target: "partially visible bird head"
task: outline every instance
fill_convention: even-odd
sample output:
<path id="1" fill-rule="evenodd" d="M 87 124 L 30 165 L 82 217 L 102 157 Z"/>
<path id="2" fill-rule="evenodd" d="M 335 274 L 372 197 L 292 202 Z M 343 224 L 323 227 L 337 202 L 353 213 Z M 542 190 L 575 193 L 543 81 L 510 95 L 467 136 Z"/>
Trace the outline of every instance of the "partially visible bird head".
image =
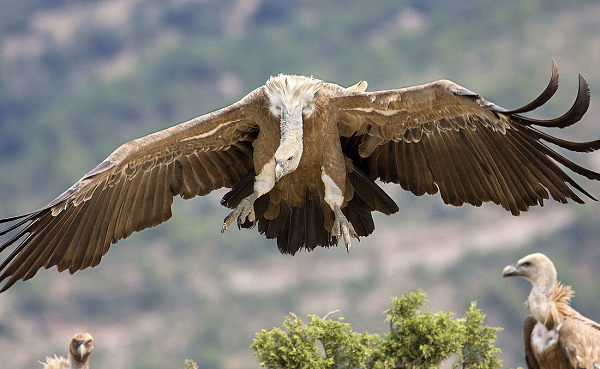
<path id="1" fill-rule="evenodd" d="M 297 75 L 285 75 L 281 74 L 277 76 L 269 78 L 265 85 L 268 98 L 270 103 L 269 108 L 272 114 L 283 119 L 286 112 L 291 113 L 293 112 L 301 118 L 311 116 L 315 110 L 314 102 L 316 92 L 323 86 L 323 81 L 314 78 Z"/>
<path id="2" fill-rule="evenodd" d="M 537 286 L 551 287 L 556 283 L 557 273 L 555 267 L 551 260 L 546 255 L 539 253 L 533 253 L 521 259 L 515 264 L 506 266 L 503 271 L 503 277 L 514 277 L 512 276 L 522 277 L 530 281 L 534 287 Z"/>
<path id="3" fill-rule="evenodd" d="M 311 116 L 315 110 L 315 95 L 322 86 L 323 82 L 314 78 L 292 75 L 280 75 L 270 78 L 265 85 L 265 90 L 269 100 L 269 109 L 272 114 L 280 119 L 280 128 L 281 136 L 280 145 L 275 154 L 275 180 L 279 181 L 282 177 L 297 169 L 303 152 L 303 120 Z"/>
<path id="4" fill-rule="evenodd" d="M 69 351 L 70 355 L 76 360 L 80 362 L 84 361 L 91 353 L 94 347 L 93 344 L 93 340 L 92 336 L 88 333 L 82 333 L 84 332 L 74 335 L 69 345 Z"/>

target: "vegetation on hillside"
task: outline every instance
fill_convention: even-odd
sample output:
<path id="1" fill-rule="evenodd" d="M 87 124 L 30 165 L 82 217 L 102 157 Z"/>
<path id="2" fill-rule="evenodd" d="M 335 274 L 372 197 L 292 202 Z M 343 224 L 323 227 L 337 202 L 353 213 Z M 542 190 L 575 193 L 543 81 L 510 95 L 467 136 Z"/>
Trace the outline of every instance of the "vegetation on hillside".
<path id="1" fill-rule="evenodd" d="M 285 318 L 283 327 L 257 333 L 256 338 L 251 346 L 261 366 L 274 369 L 295 368 L 320 368 L 324 369 L 347 368 L 385 369 L 400 368 L 426 368 L 439 367 L 441 363 L 454 355 L 453 368 L 486 369 L 495 369 L 500 367 L 500 361 L 496 355 L 500 350 L 493 346 L 496 339 L 495 332 L 501 329 L 482 325 L 485 316 L 477 307 L 474 301 L 464 316 L 458 319 L 453 319 L 450 313 L 439 312 L 432 315 L 430 308 L 425 311 L 419 310 L 426 302 L 426 296 L 421 290 L 410 293 L 406 292 L 399 298 L 393 298 L 393 307 L 385 312 L 390 326 L 390 332 L 382 337 L 375 334 L 353 332 L 351 326 L 339 318 L 336 322 L 327 316 L 322 319 L 315 315 L 309 315 L 310 322 L 305 323 L 294 314 Z"/>

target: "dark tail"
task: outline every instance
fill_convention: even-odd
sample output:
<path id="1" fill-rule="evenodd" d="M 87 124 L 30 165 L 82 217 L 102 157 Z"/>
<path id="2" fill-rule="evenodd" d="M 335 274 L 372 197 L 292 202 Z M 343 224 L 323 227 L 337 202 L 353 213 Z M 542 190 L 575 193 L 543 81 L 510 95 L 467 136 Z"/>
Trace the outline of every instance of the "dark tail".
<path id="1" fill-rule="evenodd" d="M 287 202 L 283 201 L 278 204 L 271 204 L 270 214 L 275 213 L 271 220 L 264 217 L 270 204 L 270 193 L 263 195 L 255 203 L 255 212 L 258 222 L 258 231 L 270 239 L 276 238 L 279 250 L 285 254 L 294 254 L 302 248 L 310 251 L 319 246 L 328 247 L 337 245 L 338 239 L 330 233 L 334 218 L 333 212 L 323 200 L 317 190 L 305 192 L 303 205 L 296 207 L 290 206 Z M 358 168 L 354 167 L 353 171 L 348 174 L 348 181 L 354 190 L 354 196 L 342 210 L 346 217 L 352 224 L 358 236 L 369 236 L 375 228 L 371 213 L 376 210 L 388 215 L 399 211 L 395 203 L 378 185 L 363 174 Z M 235 208 L 241 200 L 252 193 L 255 173 L 252 172 L 234 186 L 221 200 L 221 204 L 230 208 Z M 254 223 L 247 221 L 241 225 L 244 229 L 254 227 Z"/>

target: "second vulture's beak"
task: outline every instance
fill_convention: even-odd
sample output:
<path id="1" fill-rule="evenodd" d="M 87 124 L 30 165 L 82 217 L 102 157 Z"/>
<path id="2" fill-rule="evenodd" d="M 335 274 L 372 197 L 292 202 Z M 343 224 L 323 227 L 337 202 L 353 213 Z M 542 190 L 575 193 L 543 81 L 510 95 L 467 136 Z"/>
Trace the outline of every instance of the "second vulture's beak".
<path id="1" fill-rule="evenodd" d="M 278 160 L 276 161 L 275 172 L 275 181 L 278 182 L 283 175 L 284 169 L 284 164 L 283 160 Z"/>
<path id="2" fill-rule="evenodd" d="M 509 265 L 504 268 L 503 273 L 502 272 L 503 277 L 507 277 L 518 276 L 520 275 L 515 263 L 515 265 Z"/>

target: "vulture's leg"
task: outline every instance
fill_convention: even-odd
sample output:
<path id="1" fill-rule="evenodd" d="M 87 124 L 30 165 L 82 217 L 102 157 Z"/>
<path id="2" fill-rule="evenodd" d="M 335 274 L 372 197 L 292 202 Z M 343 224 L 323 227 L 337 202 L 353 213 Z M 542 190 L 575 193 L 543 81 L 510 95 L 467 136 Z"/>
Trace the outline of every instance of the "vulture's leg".
<path id="1" fill-rule="evenodd" d="M 267 162 L 259 173 L 255 178 L 253 193 L 242 200 L 238 206 L 224 219 L 224 223 L 221 230 L 222 234 L 226 230 L 237 220 L 238 228 L 240 228 L 242 223 L 244 223 L 246 218 L 253 223 L 257 220 L 256 219 L 254 208 L 254 203 L 258 198 L 271 190 L 275 184 L 275 161 L 274 158 Z"/>
<path id="2" fill-rule="evenodd" d="M 237 207 L 224 219 L 224 223 L 221 231 L 222 233 L 226 230 L 237 220 L 238 228 L 240 228 L 242 223 L 244 223 L 246 218 L 251 222 L 255 222 L 256 218 L 254 210 L 254 203 L 259 196 L 259 192 L 255 191 L 252 194 L 243 199 Z"/>
<path id="3" fill-rule="evenodd" d="M 335 205 L 333 209 L 335 217 L 334 224 L 331 233 L 335 235 L 339 239 L 341 235 L 344 240 L 347 251 L 349 251 L 351 244 L 351 237 L 358 238 L 358 236 L 355 231 L 351 223 L 347 219 L 343 213 L 338 205 Z"/>
<path id="4" fill-rule="evenodd" d="M 330 206 L 334 213 L 335 218 L 331 233 L 339 239 L 343 237 L 346 248 L 348 252 L 351 245 L 351 237 L 359 238 L 351 224 L 346 218 L 341 209 L 344 198 L 342 189 L 335 182 L 326 172 L 324 166 L 322 169 L 321 178 L 325 187 L 325 192 L 324 201 Z"/>

